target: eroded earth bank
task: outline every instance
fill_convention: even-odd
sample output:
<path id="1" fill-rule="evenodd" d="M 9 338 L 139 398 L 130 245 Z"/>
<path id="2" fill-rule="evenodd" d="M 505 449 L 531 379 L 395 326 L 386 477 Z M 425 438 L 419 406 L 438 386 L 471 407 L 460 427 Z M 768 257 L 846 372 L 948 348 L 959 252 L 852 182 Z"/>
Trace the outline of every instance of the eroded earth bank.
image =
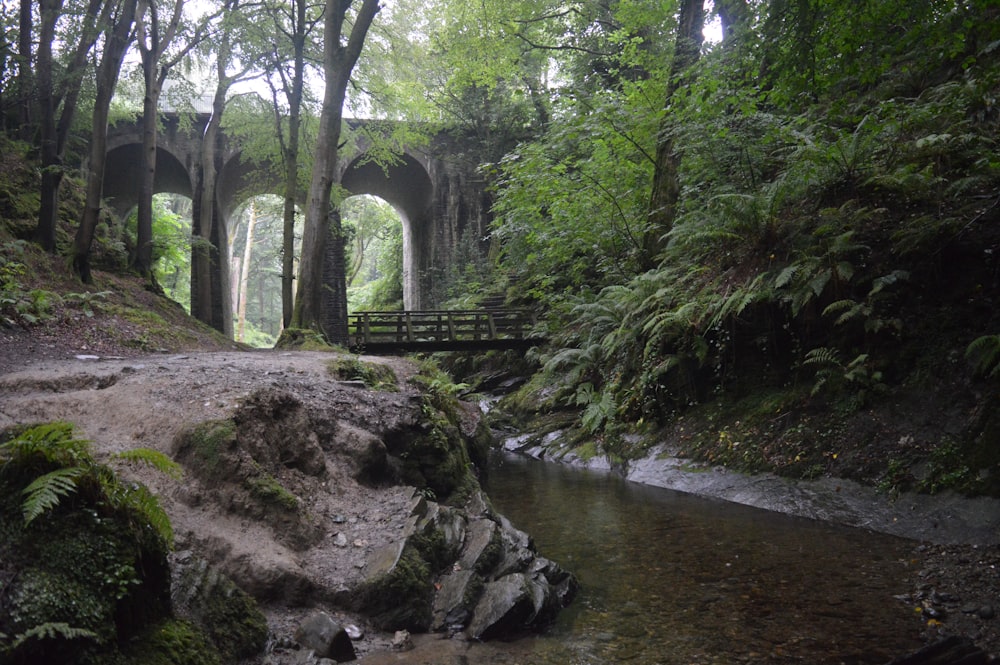
<path id="1" fill-rule="evenodd" d="M 0 376 L 0 431 L 19 432 L 26 425 L 59 421 L 73 423 L 79 436 L 90 441 L 94 459 L 103 460 L 128 482 L 143 483 L 158 497 L 174 528 L 174 551 L 168 556 L 173 610 L 186 625 L 205 626 L 208 642 L 234 639 L 252 643 L 211 654 L 209 645 L 198 655 L 208 662 L 237 653 L 251 662 L 284 663 L 316 662 L 321 656 L 343 661 L 354 655 L 371 662 L 462 662 L 472 649 L 482 649 L 480 663 L 503 658 L 501 651 L 482 646 L 483 641 L 531 630 L 548 622 L 572 596 L 576 582 L 570 574 L 535 551 L 530 538 L 492 509 L 475 476 L 484 463 L 490 438 L 478 411 L 454 400 L 444 377 L 404 361 L 348 357 L 325 353 L 268 351 L 167 355 L 135 359 L 78 358 L 44 363 Z M 40 578 L 60 589 L 76 582 L 24 553 L 4 551 L 0 633 L 23 636 L 41 621 L 85 628 L 90 615 L 58 614 L 33 605 Z M 138 464 L 112 460 L 112 456 L 139 447 L 155 449 L 179 463 L 184 474 L 178 479 Z M 118 638 L 148 634 L 117 619 Z M 409 648 L 403 630 L 411 632 L 418 648 L 393 652 L 393 639 Z M 117 602 L 136 605 L 138 591 L 126 589 Z M 350 635 L 331 634 L 322 611 Z M 266 617 L 266 630 L 252 603 L 236 602 L 248 593 Z M 59 506 L 50 518 L 56 523 L 71 506 Z"/>

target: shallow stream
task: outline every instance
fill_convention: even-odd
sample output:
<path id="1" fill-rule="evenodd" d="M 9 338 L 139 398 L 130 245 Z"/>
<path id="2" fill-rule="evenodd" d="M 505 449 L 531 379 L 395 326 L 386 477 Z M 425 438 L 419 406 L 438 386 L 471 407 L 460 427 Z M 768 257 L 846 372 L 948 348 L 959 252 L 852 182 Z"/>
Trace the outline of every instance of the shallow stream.
<path id="1" fill-rule="evenodd" d="M 920 647 L 919 622 L 908 605 L 894 596 L 908 592 L 907 572 L 914 542 L 871 532 L 832 525 L 624 481 L 613 474 L 578 469 L 507 454 L 496 455 L 486 488 L 497 509 L 533 536 L 540 552 L 577 574 L 582 592 L 546 634 L 506 644 L 503 661 L 538 665 L 616 663 L 652 664 L 755 663 L 883 663 Z"/>

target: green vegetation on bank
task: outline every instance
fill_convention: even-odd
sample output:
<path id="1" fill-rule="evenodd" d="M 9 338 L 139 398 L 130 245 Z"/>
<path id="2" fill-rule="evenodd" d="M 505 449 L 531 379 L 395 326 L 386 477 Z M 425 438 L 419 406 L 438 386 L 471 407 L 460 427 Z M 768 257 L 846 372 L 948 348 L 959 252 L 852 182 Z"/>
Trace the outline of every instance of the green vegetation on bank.
<path id="1" fill-rule="evenodd" d="M 142 485 L 121 480 L 111 467 L 94 461 L 87 441 L 77 438 L 70 424 L 59 422 L 10 429 L 0 434 L 0 576 L 5 611 L 0 616 L 0 660 L 10 664 L 57 662 L 99 665 L 222 663 L 260 648 L 262 617 L 255 636 L 237 627 L 261 616 L 251 600 L 232 590 L 224 597 L 205 600 L 206 608 L 221 603 L 226 607 L 198 628 L 171 615 L 171 575 L 166 558 L 174 542 L 170 522 L 154 496 Z M 114 456 L 118 462 L 150 465 L 177 479 L 181 468 L 157 451 L 136 448 Z"/>

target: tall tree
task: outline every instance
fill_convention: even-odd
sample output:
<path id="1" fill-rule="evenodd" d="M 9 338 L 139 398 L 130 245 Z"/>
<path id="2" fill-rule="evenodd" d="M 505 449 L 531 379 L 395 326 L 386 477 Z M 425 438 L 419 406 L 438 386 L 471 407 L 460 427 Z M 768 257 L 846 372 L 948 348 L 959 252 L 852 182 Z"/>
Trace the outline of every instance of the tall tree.
<path id="1" fill-rule="evenodd" d="M 380 7 L 379 0 L 364 0 L 357 12 L 346 43 L 342 42 L 345 24 L 353 0 L 327 0 L 325 9 L 323 66 L 326 80 L 312 176 L 306 210 L 300 275 L 291 324 L 296 327 L 314 327 L 320 329 L 332 343 L 347 344 L 347 303 L 344 258 L 344 239 L 336 206 L 331 206 L 333 179 L 337 167 L 343 107 L 351 73 L 359 57 L 369 29 Z"/>
<path id="2" fill-rule="evenodd" d="M 227 228 L 222 222 L 216 194 L 216 181 L 221 165 L 222 156 L 220 148 L 222 120 L 230 90 L 236 83 L 254 77 L 253 66 L 257 54 L 244 50 L 252 47 L 248 40 L 243 39 L 246 18 L 240 0 L 225 0 L 213 44 L 215 53 L 216 81 L 211 113 L 203 133 L 201 159 L 196 175 L 192 217 L 192 233 L 196 240 L 192 247 L 192 263 L 191 312 L 198 319 L 231 336 L 232 332 L 232 302 L 229 296 L 229 271 L 226 265 L 229 250 Z"/>
<path id="3" fill-rule="evenodd" d="M 35 232 L 35 240 L 48 252 L 55 252 L 59 191 L 64 173 L 63 162 L 84 75 L 87 70 L 87 57 L 101 32 L 107 24 L 117 0 L 88 0 L 80 20 L 79 37 L 59 77 L 55 76 L 55 47 L 57 40 L 57 26 L 63 12 L 63 0 L 40 0 L 40 15 L 39 38 L 36 56 L 35 82 L 37 89 L 41 164 L 42 168 L 39 217 Z"/>
<path id="4" fill-rule="evenodd" d="M 680 154 L 675 144 L 671 130 L 674 122 L 669 113 L 671 98 L 685 84 L 685 78 L 698 59 L 703 41 L 704 17 L 704 0 L 681 0 L 674 50 L 665 97 L 665 112 L 662 118 L 657 144 L 650 201 L 649 224 L 645 240 L 646 260 L 652 262 L 662 249 L 664 236 L 672 227 L 677 215 L 677 207 L 681 190 L 679 176 Z"/>
<path id="5" fill-rule="evenodd" d="M 96 96 L 94 105 L 86 190 L 86 200 L 81 220 L 74 240 L 73 257 L 73 268 L 84 282 L 89 284 L 92 280 L 90 265 L 90 251 L 100 215 L 107 147 L 108 121 L 111 101 L 121 69 L 124 57 L 132 38 L 138 0 L 120 0 L 105 30 L 105 43 L 97 71 Z"/>
<path id="6" fill-rule="evenodd" d="M 20 138 L 25 141 L 30 140 L 34 124 L 31 119 L 32 115 L 32 92 L 34 88 L 32 80 L 32 22 L 32 0 L 20 0 L 19 7 L 18 52 L 18 86 L 20 99 L 19 104 Z"/>
<path id="7" fill-rule="evenodd" d="M 306 0 L 292 0 L 293 11 L 285 11 L 284 3 L 268 5 L 268 9 L 273 21 L 275 31 L 274 48 L 271 54 L 273 72 L 277 75 L 287 108 L 288 127 L 286 139 L 281 120 L 281 107 L 277 95 L 278 90 L 271 76 L 267 79 L 271 86 L 277 133 L 285 168 L 282 249 L 282 322 L 285 327 L 290 324 L 294 305 L 293 292 L 295 259 L 294 248 L 295 211 L 299 193 L 299 178 L 300 144 L 305 76 L 306 50 L 308 38 L 320 19 L 318 15 L 314 18 L 310 14 Z M 286 58 L 279 46 L 282 42 L 281 37 L 291 46 L 291 73 L 286 71 Z"/>
<path id="8" fill-rule="evenodd" d="M 153 200 L 156 164 L 159 101 L 163 86 L 171 70 L 193 49 L 204 39 L 208 26 L 214 15 L 205 16 L 188 35 L 186 41 L 171 52 L 171 46 L 183 30 L 182 19 L 185 4 L 185 0 L 174 0 L 172 12 L 166 26 L 160 22 L 160 3 L 156 0 L 140 0 L 136 24 L 136 41 L 140 53 L 144 87 L 142 123 L 142 145 L 137 217 L 137 242 L 130 260 L 131 267 L 143 276 L 151 276 L 153 245 L 152 229 L 153 225 Z"/>

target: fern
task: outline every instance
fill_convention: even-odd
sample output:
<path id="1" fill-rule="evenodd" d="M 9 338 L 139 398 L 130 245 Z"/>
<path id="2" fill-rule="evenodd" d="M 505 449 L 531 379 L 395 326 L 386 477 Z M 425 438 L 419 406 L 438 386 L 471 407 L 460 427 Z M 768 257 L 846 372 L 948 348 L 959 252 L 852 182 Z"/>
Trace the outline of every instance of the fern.
<path id="1" fill-rule="evenodd" d="M 73 627 L 63 622 L 46 622 L 30 629 L 16 636 L 11 646 L 12 651 L 17 649 L 30 640 L 59 639 L 71 640 L 78 639 L 86 639 L 98 641 L 99 637 L 95 632 L 85 629 Z"/>
<path id="2" fill-rule="evenodd" d="M 977 375 L 992 378 L 1000 377 L 1000 334 L 981 336 L 970 343 L 966 350 L 966 357 L 972 361 Z"/>
<path id="3" fill-rule="evenodd" d="M 160 452 L 149 448 L 135 448 L 115 454 L 112 458 L 128 462 L 144 464 L 155 469 L 178 481 L 183 475 L 182 467 L 167 456 Z"/>
<path id="4" fill-rule="evenodd" d="M 57 421 L 29 427 L 18 433 L 10 440 L 0 445 L 0 456 L 17 465 L 31 466 L 44 465 L 76 466 L 83 460 L 89 459 L 89 441 L 74 437 L 74 426 L 68 422 Z"/>
<path id="5" fill-rule="evenodd" d="M 77 479 L 87 470 L 81 466 L 60 468 L 40 476 L 30 483 L 22 492 L 25 497 L 22 504 L 22 510 L 26 526 L 41 515 L 57 506 L 63 498 L 77 491 Z"/>

